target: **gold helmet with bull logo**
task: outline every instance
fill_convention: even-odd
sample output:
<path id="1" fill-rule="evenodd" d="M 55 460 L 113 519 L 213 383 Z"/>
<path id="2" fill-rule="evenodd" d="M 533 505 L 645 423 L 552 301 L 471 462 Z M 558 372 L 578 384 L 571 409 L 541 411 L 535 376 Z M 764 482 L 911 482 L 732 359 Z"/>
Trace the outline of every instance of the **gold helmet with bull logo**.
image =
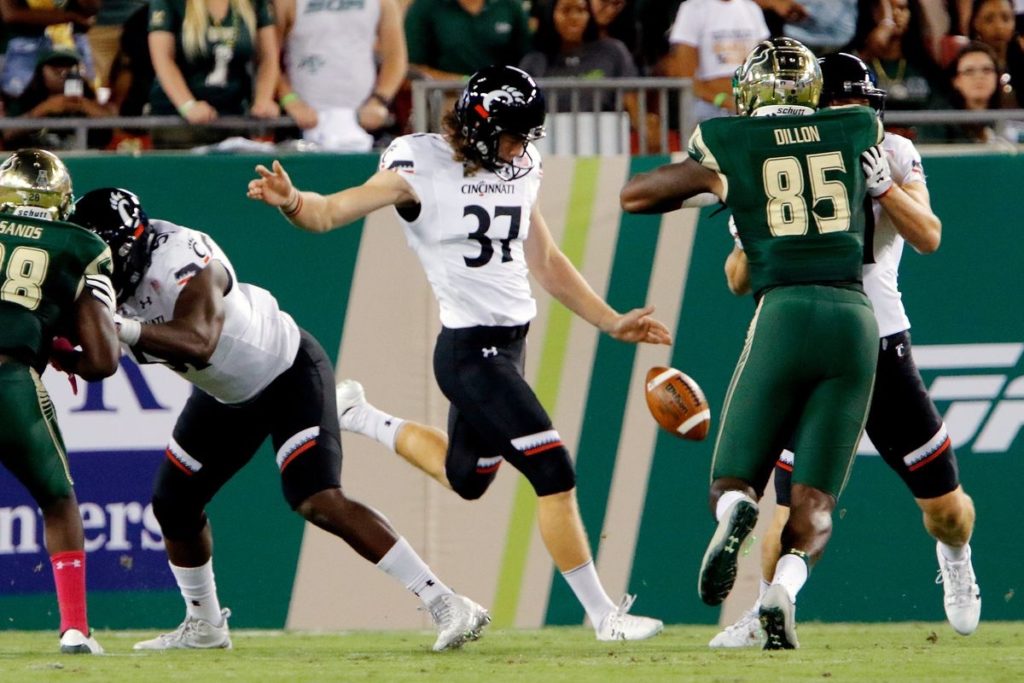
<path id="1" fill-rule="evenodd" d="M 744 63 L 735 73 L 733 86 L 737 112 L 748 115 L 763 107 L 772 107 L 771 114 L 801 113 L 807 109 L 817 109 L 823 81 L 821 70 L 816 57 L 811 51 L 799 42 L 790 38 L 780 37 L 760 42 L 749 54 Z"/>

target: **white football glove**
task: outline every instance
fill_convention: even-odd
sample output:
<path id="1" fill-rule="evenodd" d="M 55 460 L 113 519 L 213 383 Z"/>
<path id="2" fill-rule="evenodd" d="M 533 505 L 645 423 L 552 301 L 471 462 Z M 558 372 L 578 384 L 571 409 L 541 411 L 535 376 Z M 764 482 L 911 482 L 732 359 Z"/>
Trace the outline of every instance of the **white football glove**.
<path id="1" fill-rule="evenodd" d="M 866 182 L 867 190 L 872 198 L 879 198 L 891 188 L 893 183 L 891 171 L 888 159 L 880 145 L 875 145 L 861 154 L 861 163 Z"/>

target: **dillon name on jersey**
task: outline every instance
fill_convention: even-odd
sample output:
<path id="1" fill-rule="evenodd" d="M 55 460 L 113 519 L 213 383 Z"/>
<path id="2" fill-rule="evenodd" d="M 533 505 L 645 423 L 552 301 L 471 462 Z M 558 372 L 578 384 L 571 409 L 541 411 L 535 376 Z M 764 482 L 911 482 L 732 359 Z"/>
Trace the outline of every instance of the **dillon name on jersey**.
<path id="1" fill-rule="evenodd" d="M 439 304 L 441 324 L 450 329 L 477 326 L 515 326 L 527 323 L 536 315 L 536 303 L 531 293 L 523 242 L 529 236 L 531 210 L 536 202 L 542 176 L 539 151 L 531 143 L 527 149 L 535 167 L 519 180 L 507 181 L 484 169 L 465 177 L 462 163 L 454 160 L 452 148 L 443 136 L 435 134 L 414 134 L 396 139 L 381 157 L 380 168 L 399 172 L 415 191 L 420 201 L 419 212 L 412 221 L 403 220 L 407 241 L 419 258 Z"/>
<path id="2" fill-rule="evenodd" d="M 200 367 L 169 361 L 135 351 L 140 362 L 165 364 L 194 385 L 222 402 L 230 404 L 243 402 L 253 398 L 294 362 L 299 344 L 299 330 L 293 319 L 279 308 L 276 299 L 264 289 L 238 282 L 233 266 L 218 245 L 207 234 L 162 220 L 151 220 L 150 225 L 153 233 L 150 264 L 136 291 L 121 307 L 121 313 L 139 318 L 146 324 L 171 321 L 178 296 L 189 281 L 212 261 L 219 261 L 229 273 L 231 281 L 224 299 L 225 319 L 218 343 L 208 363 Z"/>
<path id="3" fill-rule="evenodd" d="M 900 236 L 888 214 L 882 211 L 879 201 L 871 201 L 874 228 L 866 233 L 866 241 L 870 240 L 872 257 L 870 263 L 865 263 L 863 274 L 863 286 L 872 303 L 879 327 L 880 336 L 884 337 L 910 329 L 910 322 L 905 311 L 898 286 L 898 272 L 905 240 Z M 896 134 L 886 133 L 881 145 L 889 160 L 893 181 L 901 186 L 926 182 L 920 155 L 910 140 Z"/>

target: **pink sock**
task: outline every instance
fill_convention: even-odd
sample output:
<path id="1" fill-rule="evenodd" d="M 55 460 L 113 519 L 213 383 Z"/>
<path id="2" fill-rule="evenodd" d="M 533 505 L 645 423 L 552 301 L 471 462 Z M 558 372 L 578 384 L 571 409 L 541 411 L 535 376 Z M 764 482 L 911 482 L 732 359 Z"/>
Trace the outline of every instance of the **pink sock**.
<path id="1" fill-rule="evenodd" d="M 88 637 L 89 631 L 87 619 L 85 578 L 85 552 L 81 550 L 56 553 L 51 556 L 51 560 L 61 621 L 60 634 L 72 628 L 77 629 Z"/>

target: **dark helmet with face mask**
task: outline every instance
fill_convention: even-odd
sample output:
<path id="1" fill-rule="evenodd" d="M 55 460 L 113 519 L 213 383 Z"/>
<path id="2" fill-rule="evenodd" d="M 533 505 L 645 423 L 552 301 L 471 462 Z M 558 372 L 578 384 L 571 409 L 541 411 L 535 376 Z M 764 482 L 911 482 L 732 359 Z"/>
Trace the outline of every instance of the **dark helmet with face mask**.
<path id="1" fill-rule="evenodd" d="M 85 193 L 75 204 L 69 220 L 97 234 L 110 248 L 114 263 L 113 282 L 119 304 L 132 294 L 140 281 L 149 261 L 149 240 L 150 234 L 148 218 L 137 195 L 128 190 L 117 188 L 101 188 Z"/>
<path id="2" fill-rule="evenodd" d="M 854 98 L 859 99 L 866 99 L 871 107 L 882 114 L 887 93 L 876 85 L 875 77 L 864 62 L 856 56 L 846 53 L 833 53 L 818 60 L 823 78 L 823 85 L 820 100 L 820 107 L 834 106 L 838 101 Z"/>
<path id="3" fill-rule="evenodd" d="M 506 180 L 513 180 L 526 175 L 533 167 L 532 159 L 503 160 L 499 157 L 500 133 L 509 133 L 527 143 L 543 137 L 546 110 L 544 97 L 532 77 L 520 69 L 509 66 L 489 66 L 473 74 L 455 106 L 455 113 L 461 133 L 468 143 L 466 151 L 470 158 Z"/>

